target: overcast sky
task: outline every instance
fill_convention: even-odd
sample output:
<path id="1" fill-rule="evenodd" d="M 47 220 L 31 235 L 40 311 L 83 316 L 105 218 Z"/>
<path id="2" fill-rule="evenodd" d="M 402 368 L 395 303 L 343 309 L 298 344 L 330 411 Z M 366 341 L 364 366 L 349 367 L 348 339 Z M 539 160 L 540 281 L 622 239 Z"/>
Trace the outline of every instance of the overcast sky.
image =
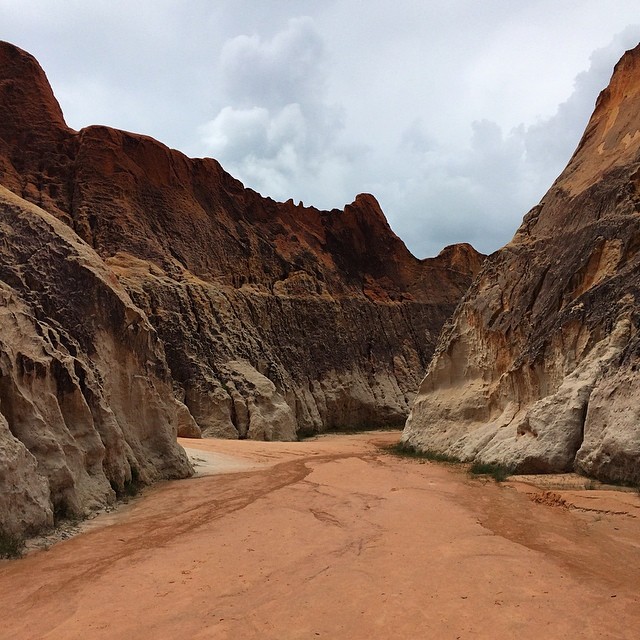
<path id="1" fill-rule="evenodd" d="M 71 128 L 100 123 L 149 135 L 192 156 L 212 156 L 247 186 L 281 201 L 290 198 L 324 209 L 341 208 L 362 191 L 376 195 L 393 228 L 419 258 L 434 255 L 445 245 L 466 240 L 487 253 L 509 241 L 527 210 L 539 200 L 568 161 L 582 133 L 600 90 L 607 85 L 613 67 L 624 51 L 640 42 L 640 5 L 635 0 L 93 0 L 0 0 L 0 36 L 34 54 L 46 72 Z"/>

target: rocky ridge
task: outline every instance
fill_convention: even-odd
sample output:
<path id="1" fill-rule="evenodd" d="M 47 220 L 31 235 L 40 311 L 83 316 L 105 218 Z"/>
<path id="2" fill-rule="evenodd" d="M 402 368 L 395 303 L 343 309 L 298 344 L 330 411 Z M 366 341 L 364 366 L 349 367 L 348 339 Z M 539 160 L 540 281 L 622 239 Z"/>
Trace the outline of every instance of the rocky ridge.
<path id="1" fill-rule="evenodd" d="M 433 359 L 413 405 L 403 435 L 404 442 L 421 449 L 432 449 L 465 459 L 502 464 L 523 472 L 558 472 L 574 469 L 607 481 L 640 483 L 640 375 L 640 306 L 640 46 L 626 53 L 617 65 L 608 87 L 601 93 L 583 137 L 570 162 L 537 207 L 528 213 L 512 241 L 485 261 L 483 269 L 442 334 Z"/>
<path id="2" fill-rule="evenodd" d="M 192 472 L 183 452 L 175 443 L 176 433 L 199 438 L 200 434 L 240 438 L 289 439 L 333 428 L 360 428 L 402 423 L 442 326 L 480 266 L 483 257 L 466 244 L 447 247 L 437 258 L 417 260 L 393 233 L 373 196 L 362 194 L 343 210 L 323 211 L 291 202 L 279 203 L 245 188 L 211 159 L 191 159 L 147 137 L 96 125 L 76 132 L 67 125 L 42 69 L 31 55 L 7 43 L 0 43 L 0 291 L 2 295 L 0 344 L 0 529 L 12 534 L 35 532 L 60 517 L 80 516 L 137 486 L 164 477 L 183 477 Z"/>
<path id="3" fill-rule="evenodd" d="M 364 194 L 343 210 L 323 211 L 290 202 L 278 203 L 245 188 L 211 159 L 191 159 L 147 137 L 96 125 L 74 133 L 66 125 L 42 70 L 30 55 L 6 43 L 0 47 L 0 75 L 2 79 L 1 182 L 17 194 L 50 212 L 68 225 L 106 261 L 137 305 L 144 311 L 162 339 L 177 397 L 185 403 L 203 434 L 234 437 L 288 438 L 332 428 L 353 428 L 403 423 L 411 400 L 433 350 L 438 333 L 479 268 L 482 257 L 467 244 L 448 248 L 435 259 L 417 260 L 391 230 L 373 196 Z"/>

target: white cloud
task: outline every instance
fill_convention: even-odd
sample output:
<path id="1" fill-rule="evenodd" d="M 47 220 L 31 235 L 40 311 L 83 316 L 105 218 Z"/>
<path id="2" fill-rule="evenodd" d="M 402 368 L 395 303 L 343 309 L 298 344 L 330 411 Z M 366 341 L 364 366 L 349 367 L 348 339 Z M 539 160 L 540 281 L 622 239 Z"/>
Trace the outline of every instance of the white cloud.
<path id="1" fill-rule="evenodd" d="M 338 141 L 342 126 L 340 108 L 327 102 L 325 96 L 324 46 L 311 18 L 297 18 L 288 21 L 286 28 L 267 40 L 254 35 L 240 35 L 225 42 L 220 59 L 220 72 L 227 102 L 215 117 L 200 128 L 202 140 L 209 153 L 219 159 L 229 171 L 257 190 L 280 199 L 297 198 L 313 199 L 314 190 L 335 189 L 335 184 L 322 183 L 336 175 L 325 168 L 344 162 Z"/>
<path id="2" fill-rule="evenodd" d="M 212 150 L 215 156 L 230 161 L 237 161 L 249 154 L 265 155 L 267 151 L 267 132 L 270 122 L 270 115 L 268 110 L 262 107 L 254 107 L 246 109 L 237 109 L 227 106 L 222 109 L 215 119 L 202 126 L 203 140 Z"/>
<path id="3" fill-rule="evenodd" d="M 393 207 L 392 223 L 402 237 L 408 238 L 415 252 L 422 255 L 434 255 L 444 243 L 469 241 L 482 251 L 492 251 L 509 241 L 527 210 L 536 204 L 565 166 L 575 148 L 593 110 L 598 92 L 607 86 L 614 65 L 624 50 L 635 45 L 640 37 L 640 27 L 631 27 L 622 32 L 606 47 L 597 50 L 591 55 L 589 69 L 577 75 L 570 98 L 559 105 L 555 114 L 529 125 L 523 123 L 505 133 L 497 123 L 485 119 L 471 122 L 472 133 L 468 147 L 462 149 L 448 148 L 440 143 L 436 149 L 432 145 L 424 152 L 418 144 L 405 159 L 397 157 L 396 166 L 414 169 L 404 177 L 398 170 L 393 181 L 386 182 L 383 174 L 374 185 L 384 206 Z M 421 140 L 429 134 L 418 130 L 416 139 Z M 399 148 L 404 151 L 407 147 L 405 142 Z"/>
<path id="4" fill-rule="evenodd" d="M 511 238 L 524 213 L 538 201 L 567 162 L 583 130 L 599 90 L 605 87 L 613 66 L 625 47 L 636 43 L 640 29 L 628 28 L 608 46 L 593 53 L 589 69 L 576 76 L 573 93 L 549 116 L 507 129 L 489 117 L 469 121 L 467 130 L 450 135 L 442 127 L 442 113 L 435 120 L 416 115 L 416 105 L 396 106 L 395 84 L 390 83 L 386 112 L 379 111 L 367 127 L 367 112 L 358 117 L 355 107 L 366 108 L 345 92 L 343 105 L 330 104 L 327 89 L 327 47 L 312 18 L 290 20 L 284 29 L 265 39 L 255 35 L 240 35 L 225 42 L 219 62 L 227 104 L 200 130 L 208 151 L 249 186 L 282 200 L 291 197 L 328 208 L 350 201 L 357 192 L 370 191 L 378 197 L 393 226 L 418 256 L 436 254 L 444 244 L 468 240 L 484 251 L 493 251 Z M 382 118 L 390 125 L 383 131 L 376 118 Z M 380 98 L 377 110 L 386 102 Z"/>
<path id="5" fill-rule="evenodd" d="M 241 35 L 227 41 L 221 51 L 220 62 L 224 83 L 228 98 L 237 106 L 253 106 L 257 104 L 270 108 L 280 108 L 292 102 L 310 104 L 320 99 L 323 92 L 324 79 L 321 67 L 324 53 L 323 43 L 310 17 L 289 19 L 287 27 L 267 41 L 256 35 Z"/>

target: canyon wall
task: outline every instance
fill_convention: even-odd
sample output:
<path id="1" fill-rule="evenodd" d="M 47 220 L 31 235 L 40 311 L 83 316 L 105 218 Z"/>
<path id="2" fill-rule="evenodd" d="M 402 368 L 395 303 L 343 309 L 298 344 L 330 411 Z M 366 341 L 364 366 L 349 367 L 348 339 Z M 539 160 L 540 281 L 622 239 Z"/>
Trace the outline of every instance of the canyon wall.
<path id="1" fill-rule="evenodd" d="M 175 436 L 290 439 L 333 428 L 353 429 L 402 424 L 444 322 L 479 269 L 483 257 L 466 244 L 448 247 L 435 259 L 417 260 L 393 233 L 373 196 L 362 194 L 343 210 L 323 211 L 291 202 L 279 203 L 245 188 L 212 159 L 191 159 L 147 137 L 96 125 L 77 132 L 68 127 L 44 73 L 33 56 L 7 43 L 0 44 L 0 343 L 0 533 L 31 534 L 65 517 L 79 516 L 156 479 L 188 476 L 192 470 Z"/>
<path id="2" fill-rule="evenodd" d="M 184 433 L 257 438 L 289 438 L 333 428 L 361 428 L 404 423 L 410 402 L 432 354 L 438 333 L 479 268 L 482 257 L 468 245 L 455 245 L 432 259 L 416 260 L 392 231 L 373 196 L 362 194 L 343 210 L 323 211 L 290 202 L 278 203 L 242 186 L 212 159 L 191 159 L 147 137 L 96 125 L 74 132 L 66 124 L 42 70 L 30 55 L 6 43 L 0 47 L 0 73 L 3 95 L 0 130 L 0 182 L 17 195 L 40 206 L 69 226 L 100 255 L 155 328 L 164 346 L 176 397 L 187 406 L 198 428 Z"/>
<path id="3" fill-rule="evenodd" d="M 185 406 L 175 400 L 161 342 L 149 323 L 96 253 L 56 218 L 0 186 L 0 529 L 6 534 L 34 533 L 62 517 L 83 517 L 87 512 L 156 479 L 189 476 L 192 470 L 181 447 L 176 442 L 177 430 L 195 426 Z"/>
<path id="4" fill-rule="evenodd" d="M 603 480 L 640 484 L 640 313 L 640 46 L 626 53 L 616 67 L 609 86 L 601 93 L 582 139 L 568 165 L 538 206 L 528 213 L 512 241 L 485 261 L 483 269 L 442 334 L 406 425 L 402 441 L 419 449 L 443 452 L 463 459 L 502 464 L 523 472 L 558 472 L 575 469 Z"/>

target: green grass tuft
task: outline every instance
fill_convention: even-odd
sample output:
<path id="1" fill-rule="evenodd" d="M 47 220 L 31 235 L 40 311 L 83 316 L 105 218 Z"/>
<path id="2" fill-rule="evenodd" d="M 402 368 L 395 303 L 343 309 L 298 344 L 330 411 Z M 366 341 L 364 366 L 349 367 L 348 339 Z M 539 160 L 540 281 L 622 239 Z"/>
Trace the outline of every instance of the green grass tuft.
<path id="1" fill-rule="evenodd" d="M 398 456 L 444 463 L 457 463 L 461 461 L 458 458 L 439 452 L 431 450 L 420 450 L 405 443 L 399 442 L 384 448 L 385 450 L 390 453 Z"/>
<path id="2" fill-rule="evenodd" d="M 506 480 L 509 476 L 513 474 L 513 469 L 503 465 L 491 463 L 483 463 L 476 461 L 469 467 L 469 473 L 473 475 L 490 475 L 495 481 L 500 482 Z"/>

